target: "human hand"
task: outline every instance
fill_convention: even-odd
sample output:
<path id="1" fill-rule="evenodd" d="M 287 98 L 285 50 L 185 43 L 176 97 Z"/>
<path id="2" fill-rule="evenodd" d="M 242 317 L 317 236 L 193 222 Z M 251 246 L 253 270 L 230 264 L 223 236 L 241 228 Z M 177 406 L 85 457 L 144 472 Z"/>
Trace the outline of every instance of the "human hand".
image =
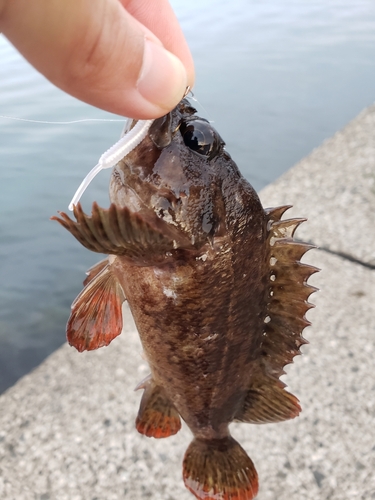
<path id="1" fill-rule="evenodd" d="M 187 86 L 193 87 L 194 79 L 194 69 L 192 57 L 180 27 L 168 0 L 0 0 L 0 29 L 32 65 L 58 87 L 81 100 L 110 112 L 139 119 L 149 119 L 161 116 L 172 109 L 181 99 Z"/>

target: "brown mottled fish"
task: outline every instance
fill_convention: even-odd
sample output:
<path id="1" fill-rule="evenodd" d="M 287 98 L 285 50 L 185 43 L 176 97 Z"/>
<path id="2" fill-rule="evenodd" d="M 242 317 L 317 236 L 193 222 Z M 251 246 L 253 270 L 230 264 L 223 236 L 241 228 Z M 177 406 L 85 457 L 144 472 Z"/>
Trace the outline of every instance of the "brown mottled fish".
<path id="1" fill-rule="evenodd" d="M 90 269 L 83 290 L 74 301 L 67 327 L 68 342 L 80 351 L 95 349 L 109 344 L 122 330 L 121 304 L 127 299 L 134 318 L 152 374 L 141 386 L 144 391 L 136 423 L 137 431 L 148 436 L 162 438 L 178 433 L 183 418 L 195 436 L 183 460 L 183 476 L 186 487 L 200 500 L 252 500 L 258 493 L 258 479 L 254 465 L 244 450 L 230 435 L 229 424 L 234 421 L 253 423 L 279 422 L 296 417 L 301 410 L 297 398 L 285 390 L 285 384 L 278 379 L 306 341 L 300 335 L 308 323 L 304 315 L 311 306 L 307 301 L 314 288 L 305 282 L 318 269 L 300 262 L 300 258 L 311 246 L 293 240 L 294 229 L 305 219 L 280 220 L 288 206 L 264 210 L 255 191 L 243 177 L 224 147 L 224 142 L 210 123 L 196 115 L 196 111 L 185 98 L 172 112 L 154 122 L 144 140 L 113 169 L 110 185 L 111 206 L 107 211 L 94 203 L 91 216 L 86 215 L 79 204 L 74 208 L 75 222 L 64 213 L 56 220 L 73 234 L 82 245 L 92 251 L 108 254 L 108 258 Z"/>

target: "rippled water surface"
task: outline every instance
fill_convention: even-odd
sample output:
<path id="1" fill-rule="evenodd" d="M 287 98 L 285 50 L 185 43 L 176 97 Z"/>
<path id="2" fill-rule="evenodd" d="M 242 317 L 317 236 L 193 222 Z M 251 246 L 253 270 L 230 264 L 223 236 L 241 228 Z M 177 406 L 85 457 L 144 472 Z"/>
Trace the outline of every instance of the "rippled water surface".
<path id="1" fill-rule="evenodd" d="M 197 78 L 195 93 L 205 110 L 198 106 L 199 112 L 213 121 L 227 144 L 227 148 L 248 180 L 258 189 L 273 180 L 375 100 L 375 4 L 373 0 L 283 0 L 248 0 L 187 2 L 180 0 L 172 1 L 189 42 L 196 62 Z M 122 122 L 101 123 L 89 122 L 72 125 L 38 124 L 0 119 L 0 393 L 65 341 L 65 326 L 71 302 L 80 289 L 85 270 L 99 258 L 80 247 L 69 234 L 48 218 L 59 209 L 65 209 L 79 183 L 101 154 L 120 136 Z M 0 114 L 36 120 L 67 121 L 85 118 L 117 118 L 75 100 L 52 86 L 40 75 L 0 35 Z M 83 200 L 86 209 L 94 199 L 104 206 L 108 204 L 107 190 L 109 173 L 104 172 L 94 180 Z"/>

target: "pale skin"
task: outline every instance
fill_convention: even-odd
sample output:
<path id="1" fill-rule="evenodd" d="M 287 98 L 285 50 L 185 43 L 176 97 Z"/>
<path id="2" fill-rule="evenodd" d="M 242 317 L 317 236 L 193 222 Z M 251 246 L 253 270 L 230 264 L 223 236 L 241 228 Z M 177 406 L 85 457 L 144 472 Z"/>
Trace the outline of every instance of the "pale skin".
<path id="1" fill-rule="evenodd" d="M 160 117 L 172 109 L 182 98 L 187 87 L 194 85 L 194 65 L 188 46 L 171 6 L 167 0 L 0 0 L 0 30 L 34 67 L 58 87 L 77 98 L 90 104 L 114 113 L 139 119 L 150 119 Z"/>

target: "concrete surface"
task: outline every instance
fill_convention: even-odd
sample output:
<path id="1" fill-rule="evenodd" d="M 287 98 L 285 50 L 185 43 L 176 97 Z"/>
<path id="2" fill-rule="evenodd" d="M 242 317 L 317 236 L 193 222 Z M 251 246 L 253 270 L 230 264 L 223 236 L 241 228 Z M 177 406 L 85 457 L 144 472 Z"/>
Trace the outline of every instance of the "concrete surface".
<path id="1" fill-rule="evenodd" d="M 342 130 L 338 132 L 286 173 L 281 178 L 264 189 L 261 197 L 265 204 L 293 204 L 293 209 L 288 212 L 289 216 L 304 214 L 310 222 L 301 226 L 298 233 L 298 238 L 313 239 L 318 246 L 335 251 L 342 252 L 371 265 L 375 268 L 375 228 L 374 224 L 375 206 L 375 104 L 363 111 Z"/>
<path id="2" fill-rule="evenodd" d="M 373 222 L 375 209 L 374 160 L 375 107 L 371 107 L 260 194 L 265 206 L 294 204 L 297 215 L 309 217 L 309 222 L 300 227 L 299 236 L 363 262 L 365 266 L 321 249 L 307 253 L 305 260 L 323 269 L 309 281 L 322 290 L 311 297 L 317 308 L 308 313 L 313 325 L 304 332 L 311 344 L 304 347 L 304 355 L 288 366 L 285 381 L 301 401 L 304 410 L 298 419 L 286 423 L 257 426 L 242 424 L 233 425 L 233 433 L 254 461 L 260 476 L 259 500 L 375 500 L 375 270 L 370 269 L 375 257 L 375 230 Z M 139 435 L 133 426 L 141 394 L 132 390 L 148 372 L 130 314 L 124 306 L 125 327 L 123 334 L 108 347 L 95 352 L 80 354 L 66 345 L 55 352 L 39 367 L 0 397 L 0 498 L 7 500 L 110 500 L 120 499 L 191 500 L 193 496 L 184 488 L 181 476 L 181 461 L 191 436 L 186 427 L 174 437 L 158 441 Z"/>

